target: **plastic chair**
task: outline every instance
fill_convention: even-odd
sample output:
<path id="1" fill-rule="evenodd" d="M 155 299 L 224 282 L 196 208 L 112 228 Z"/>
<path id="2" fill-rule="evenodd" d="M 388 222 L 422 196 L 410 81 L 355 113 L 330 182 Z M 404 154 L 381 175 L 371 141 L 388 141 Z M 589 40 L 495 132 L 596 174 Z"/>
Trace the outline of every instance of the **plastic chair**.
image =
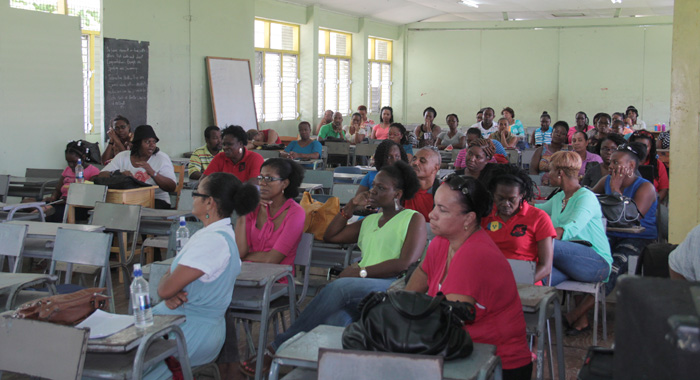
<path id="1" fill-rule="evenodd" d="M 332 155 L 343 156 L 345 157 L 345 166 L 349 165 L 350 151 L 350 147 L 349 143 L 345 142 L 334 142 L 328 141 L 324 143 L 327 148 L 327 155 L 330 156 Z M 328 167 L 328 158 L 326 158 L 325 166 Z"/>
<path id="2" fill-rule="evenodd" d="M 357 165 L 357 160 L 358 156 L 361 157 L 365 157 L 369 158 L 369 157 L 373 156 L 377 148 L 378 144 L 363 143 L 355 145 L 355 152 L 353 158 L 353 165 Z"/>
<path id="3" fill-rule="evenodd" d="M 566 297 L 567 309 L 570 305 L 571 292 L 579 292 L 593 295 L 595 300 L 594 313 L 593 338 L 593 345 L 597 346 L 598 324 L 598 311 L 601 310 L 603 322 L 603 340 L 607 340 L 607 328 L 606 305 L 606 300 L 605 287 L 603 282 L 592 283 L 588 283 L 569 280 L 556 285 L 556 289 L 568 292 L 567 293 Z"/>
<path id="4" fill-rule="evenodd" d="M 443 357 L 435 356 L 366 351 L 329 349 L 320 348 L 319 352 L 318 373 L 318 379 L 351 380 L 376 379 L 391 380 L 416 379 L 431 380 L 439 380 L 443 378 Z"/>
<path id="5" fill-rule="evenodd" d="M 259 154 L 265 159 L 273 158 L 277 158 L 280 156 L 280 152 L 277 150 L 269 150 L 257 149 L 253 151 Z"/>
<path id="6" fill-rule="evenodd" d="M 304 174 L 304 178 L 303 182 L 310 183 L 315 183 L 323 185 L 323 190 L 325 194 L 330 194 L 332 188 L 334 183 L 334 178 L 333 176 L 334 172 L 325 170 L 306 170 Z"/>
<path id="7" fill-rule="evenodd" d="M 521 155 L 520 166 L 521 168 L 525 169 L 529 168 L 532 158 L 536 149 L 526 149 L 521 151 Z M 539 184 L 539 180 L 537 183 Z"/>
<path id="8" fill-rule="evenodd" d="M 23 249 L 28 227 L 27 225 L 0 223 L 0 246 L 0 271 L 4 268 L 5 258 L 6 256 L 8 259 L 8 264 L 9 272 L 13 273 L 17 273 L 21 271 L 22 260 L 21 256 Z"/>
<path id="9" fill-rule="evenodd" d="M 96 202 L 105 202 L 107 191 L 107 186 L 81 183 L 72 183 L 69 188 L 66 201 L 66 208 L 63 217 L 63 223 L 76 223 L 75 214 L 75 207 L 86 208 L 94 208 Z"/>
<path id="10" fill-rule="evenodd" d="M 332 195 L 338 197 L 341 205 L 345 205 L 356 195 L 359 185 L 355 184 L 346 184 L 338 183 L 333 185 Z"/>
<path id="11" fill-rule="evenodd" d="M 89 334 L 89 330 L 26 319 L 13 319 L 8 317 L 0 317 L 0 378 L 4 370 L 39 378 L 68 379 L 80 379 L 82 375 L 85 359 Z"/>

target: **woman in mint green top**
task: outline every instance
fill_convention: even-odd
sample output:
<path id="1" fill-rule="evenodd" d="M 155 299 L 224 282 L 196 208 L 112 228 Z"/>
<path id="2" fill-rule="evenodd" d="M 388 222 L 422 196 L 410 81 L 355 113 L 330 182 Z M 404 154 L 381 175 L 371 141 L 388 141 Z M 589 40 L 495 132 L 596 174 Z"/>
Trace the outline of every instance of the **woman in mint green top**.
<path id="1" fill-rule="evenodd" d="M 554 244 L 554 254 L 551 285 L 554 286 L 569 279 L 584 282 L 597 282 L 607 280 L 610 270 L 612 259 L 609 245 L 602 222 L 602 212 L 596 196 L 589 190 L 580 186 L 578 182 L 578 171 L 581 165 L 581 158 L 577 153 L 560 151 L 551 156 L 549 177 L 552 186 L 560 186 L 563 190 L 554 196 L 547 203 L 535 205 L 549 214 L 557 234 Z"/>
<path id="2" fill-rule="evenodd" d="M 359 264 L 354 264 L 344 269 L 336 280 L 327 285 L 308 305 L 289 329 L 279 335 L 267 349 L 272 353 L 285 341 L 300 332 L 308 331 L 321 324 L 344 326 L 359 318 L 358 303 L 371 291 L 386 291 L 392 282 L 414 262 L 418 261 L 425 247 L 426 241 L 426 224 L 422 215 L 414 210 L 404 209 L 401 205 L 403 199 L 410 199 L 419 190 L 419 183 L 415 173 L 407 163 L 399 161 L 391 165 L 384 165 L 374 179 L 372 189 L 357 195 L 341 209 L 329 225 L 324 236 L 325 241 L 334 243 L 359 244 L 362 252 L 362 259 Z M 355 208 L 368 206 L 384 210 L 348 225 L 348 221 Z M 249 375 L 254 375 L 255 363 L 248 361 L 241 364 L 243 371 Z M 272 356 L 267 355 L 263 366 L 267 372 Z"/>

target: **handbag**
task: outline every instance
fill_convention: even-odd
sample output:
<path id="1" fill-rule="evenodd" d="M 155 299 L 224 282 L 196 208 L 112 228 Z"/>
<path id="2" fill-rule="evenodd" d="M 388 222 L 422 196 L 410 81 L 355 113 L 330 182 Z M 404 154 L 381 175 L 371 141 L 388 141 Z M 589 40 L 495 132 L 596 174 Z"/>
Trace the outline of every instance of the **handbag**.
<path id="1" fill-rule="evenodd" d="M 121 190 L 152 186 L 150 184 L 140 181 L 133 177 L 125 175 L 121 173 L 118 170 L 113 172 L 109 177 L 102 177 L 96 176 L 91 180 L 94 184 L 107 186 L 109 190 L 110 189 L 117 189 Z"/>
<path id="2" fill-rule="evenodd" d="M 634 226 L 639 226 L 642 216 L 638 209 L 636 204 L 633 199 L 622 195 L 618 193 L 619 194 L 604 194 L 596 195 L 601 206 L 603 215 L 607 222 L 608 227 L 626 228 Z"/>
<path id="3" fill-rule="evenodd" d="M 342 338 L 343 349 L 348 349 L 443 356 L 446 361 L 469 356 L 473 350 L 473 343 L 469 334 L 463 327 L 466 321 L 473 321 L 475 316 L 474 306 L 468 303 L 447 301 L 441 292 L 434 298 L 422 293 L 402 291 L 388 293 L 384 292 L 372 292 L 363 299 L 359 306 L 361 313 L 360 319 L 345 328 Z"/>
<path id="4" fill-rule="evenodd" d="M 97 309 L 107 309 L 110 298 L 100 293 L 105 292 L 105 288 L 86 288 L 73 293 L 56 295 L 43 298 L 26 303 L 19 307 L 17 311 L 13 314 L 13 318 L 29 319 L 50 322 L 63 325 L 74 325 L 82 321 L 92 314 Z"/>
<path id="5" fill-rule="evenodd" d="M 316 240 L 322 240 L 325 232 L 328 226 L 336 215 L 340 212 L 339 198 L 335 197 L 331 197 L 324 203 L 313 200 L 309 192 L 304 192 L 300 204 L 305 211 L 306 216 L 304 226 L 304 232 L 311 233 L 313 234 Z"/>

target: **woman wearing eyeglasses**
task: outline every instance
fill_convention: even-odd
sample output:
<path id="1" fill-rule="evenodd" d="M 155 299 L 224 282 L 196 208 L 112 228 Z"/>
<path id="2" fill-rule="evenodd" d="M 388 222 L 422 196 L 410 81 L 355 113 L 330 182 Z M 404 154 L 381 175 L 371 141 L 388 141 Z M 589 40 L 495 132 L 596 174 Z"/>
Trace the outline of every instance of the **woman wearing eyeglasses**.
<path id="1" fill-rule="evenodd" d="M 216 172 L 224 172 L 231 173 L 243 182 L 249 182 L 257 186 L 257 178 L 260 173 L 260 168 L 264 160 L 260 154 L 251 151 L 246 148 L 248 141 L 248 136 L 241 126 L 230 126 L 222 130 L 222 143 L 223 151 L 217 154 L 212 160 L 205 171 L 203 175 L 209 175 Z"/>
<path id="2" fill-rule="evenodd" d="M 130 150 L 132 146 L 132 141 L 133 135 L 131 132 L 129 120 L 123 116 L 118 115 L 113 119 L 111 128 L 107 132 L 109 139 L 101 158 L 104 165 L 108 164 L 117 154 L 123 151 Z"/>
<path id="3" fill-rule="evenodd" d="M 226 173 L 214 173 L 200 181 L 197 191 L 193 193 L 193 201 L 192 214 L 202 221 L 204 228 L 194 233 L 174 260 L 168 272 L 161 279 L 158 285 L 158 295 L 164 300 L 154 307 L 153 313 L 164 315 L 186 315 L 186 320 L 180 327 L 184 333 L 190 364 L 196 366 L 211 362 L 218 356 L 226 335 L 225 313 L 231 301 L 235 281 L 241 270 L 241 262 L 231 223 L 230 215 L 235 211 L 241 216 L 251 212 L 258 201 L 258 191 L 254 186 L 242 183 L 233 175 Z M 147 373 L 144 379 L 164 379 L 173 377 L 164 362 Z"/>
<path id="4" fill-rule="evenodd" d="M 414 196 L 420 186 L 415 173 L 408 164 L 399 161 L 391 165 L 384 166 L 375 177 L 372 189 L 354 197 L 331 222 L 324 235 L 324 241 L 345 244 L 358 244 L 362 252 L 362 261 L 345 268 L 340 274 L 338 279 L 327 285 L 308 305 L 289 329 L 278 335 L 268 349 L 263 367 L 266 373 L 271 362 L 271 355 L 285 341 L 300 332 L 309 331 L 321 324 L 344 326 L 359 318 L 358 303 L 371 291 L 385 291 L 410 264 L 419 260 L 425 246 L 426 238 L 425 220 L 421 214 L 413 210 L 406 209 L 401 206 L 403 200 Z M 356 207 L 366 205 L 383 210 L 379 213 L 373 214 L 357 222 L 349 224 L 347 223 Z M 256 361 L 252 358 L 242 363 L 241 370 L 248 376 L 254 376 Z"/>
<path id="5" fill-rule="evenodd" d="M 430 214 L 430 229 L 437 236 L 431 242 L 423 262 L 413 273 L 405 290 L 419 292 L 434 296 L 440 291 L 451 301 L 468 302 L 475 305 L 476 319 L 464 326 L 474 342 L 496 345 L 496 355 L 502 359 L 503 379 L 531 379 L 532 359 L 526 340 L 526 327 L 522 307 L 511 268 L 503 254 L 480 225 L 482 218 L 489 216 L 492 206 L 491 195 L 480 181 L 472 177 L 453 175 L 447 177 L 436 191 L 434 208 Z"/>
<path id="6" fill-rule="evenodd" d="M 280 158 L 271 158 L 264 162 L 261 168 L 261 174 L 257 177 L 260 191 L 260 202 L 255 211 L 245 216 L 239 217 L 235 227 L 237 242 L 241 260 L 255 262 L 294 265 L 297 247 L 303 233 L 305 214 L 304 210 L 294 199 L 299 193 L 299 188 L 304 175 L 304 169 L 298 164 L 292 160 Z"/>

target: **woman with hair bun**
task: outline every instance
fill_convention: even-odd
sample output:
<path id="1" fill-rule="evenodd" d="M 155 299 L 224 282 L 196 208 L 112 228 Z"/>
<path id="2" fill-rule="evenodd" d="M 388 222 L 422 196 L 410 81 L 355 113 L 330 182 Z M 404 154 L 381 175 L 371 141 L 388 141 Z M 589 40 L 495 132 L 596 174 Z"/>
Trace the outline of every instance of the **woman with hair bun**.
<path id="1" fill-rule="evenodd" d="M 321 291 L 308 305 L 289 329 L 278 335 L 268 348 L 263 365 L 266 374 L 269 369 L 273 353 L 282 343 L 300 332 L 309 331 L 321 324 L 345 326 L 358 319 L 360 315 L 358 304 L 371 291 L 385 291 L 410 264 L 419 260 L 425 246 L 426 238 L 426 229 L 424 217 L 416 211 L 401 207 L 403 200 L 413 197 L 420 187 L 415 173 L 408 164 L 399 161 L 391 165 L 383 166 L 374 179 L 374 184 L 371 190 L 357 195 L 343 207 L 331 222 L 324 235 L 324 241 L 333 243 L 358 244 L 362 252 L 362 261 L 345 268 L 340 274 L 338 279 L 325 286 Z M 382 212 L 370 215 L 356 223 L 347 223 L 356 207 L 367 205 L 376 208 L 381 208 Z M 241 364 L 241 371 L 252 378 L 255 374 L 256 362 L 254 357 Z"/>
<path id="2" fill-rule="evenodd" d="M 174 260 L 168 272 L 162 277 L 158 286 L 158 295 L 164 300 L 153 308 L 153 314 L 182 315 L 186 316 L 186 321 L 179 326 L 184 333 L 190 364 L 194 366 L 203 365 L 216 359 L 223 345 L 226 334 L 225 313 L 231 301 L 235 281 L 241 270 L 241 264 L 230 217 L 233 212 L 243 215 L 253 211 L 259 200 L 258 191 L 253 185 L 243 184 L 232 174 L 218 172 L 213 173 L 201 180 L 193 196 L 192 214 L 203 222 L 204 228 L 194 233 Z M 144 379 L 165 379 L 173 377 L 166 364 L 162 363 L 147 373 Z"/>
<path id="3" fill-rule="evenodd" d="M 430 215 L 430 229 L 436 236 L 430 243 L 424 260 L 411 276 L 405 290 L 425 293 L 434 297 L 441 291 L 449 301 L 467 302 L 475 306 L 476 315 L 474 320 L 463 325 L 474 342 L 495 345 L 503 366 L 503 380 L 530 379 L 532 372 L 532 357 L 527 345 L 525 321 L 516 283 L 510 266 L 498 247 L 481 227 L 482 220 L 490 214 L 492 206 L 491 195 L 483 184 L 475 178 L 450 174 L 435 192 L 435 206 Z"/>

